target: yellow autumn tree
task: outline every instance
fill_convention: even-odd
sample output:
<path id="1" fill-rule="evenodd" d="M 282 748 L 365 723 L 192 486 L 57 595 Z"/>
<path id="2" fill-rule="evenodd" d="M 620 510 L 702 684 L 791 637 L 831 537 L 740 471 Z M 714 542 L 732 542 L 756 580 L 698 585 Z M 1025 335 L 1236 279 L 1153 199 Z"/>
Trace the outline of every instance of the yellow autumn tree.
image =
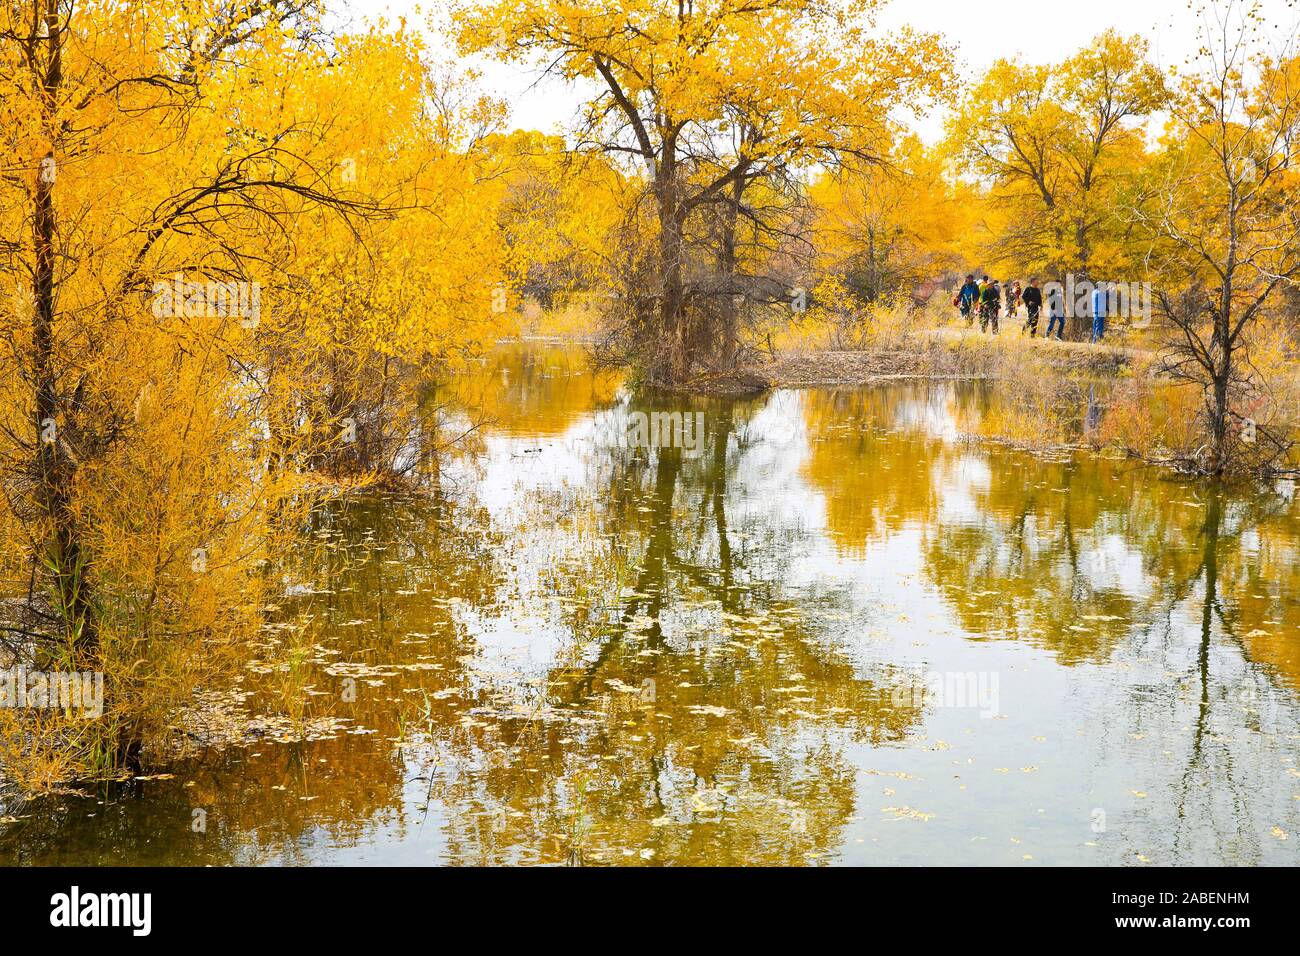
<path id="1" fill-rule="evenodd" d="M 1258 4 L 1229 2 L 1200 8 L 1201 51 L 1169 103 L 1170 121 L 1160 149 L 1145 170 L 1142 191 L 1126 210 L 1137 234 L 1145 240 L 1145 255 L 1155 287 L 1156 311 L 1167 327 L 1163 337 L 1162 372 L 1200 395 L 1197 442 L 1175 453 L 1175 463 L 1188 472 L 1213 474 L 1291 466 L 1293 409 L 1282 407 L 1285 390 L 1278 374 L 1278 330 L 1281 293 L 1300 284 L 1300 76 L 1300 59 L 1288 43 L 1281 57 L 1258 35 Z"/>
<path id="2" fill-rule="evenodd" d="M 595 89 L 574 135 L 582 145 L 626 160 L 628 173 L 641 176 L 652 238 L 645 261 L 629 271 L 644 272 L 647 286 L 626 301 L 626 323 L 650 378 L 672 384 L 686 382 L 695 366 L 723 367 L 734 358 L 734 311 L 728 305 L 740 292 L 726 274 L 729 259 L 724 250 L 718 282 L 718 255 L 696 256 L 688 246 L 692 218 L 719 207 L 730 211 L 723 219 L 763 213 L 743 201 L 747 189 L 758 184 L 778 190 L 794 171 L 852 156 L 866 160 L 880 155 L 890 109 L 903 100 L 919 103 L 935 89 L 949 62 L 936 38 L 905 33 L 885 38 L 872 31 L 876 0 L 850 0 L 832 7 L 806 0 L 778 0 L 757 4 L 742 0 L 633 0 L 616 6 L 590 1 L 501 0 L 457 6 L 461 48 L 540 66 L 562 79 L 587 83 Z"/>
<path id="3" fill-rule="evenodd" d="M 383 481 L 408 477 L 441 448 L 436 405 L 431 403 L 431 386 L 511 330 L 515 294 L 493 210 L 498 169 L 488 143 L 503 115 L 499 104 L 475 94 L 461 77 L 425 69 L 420 38 L 401 30 L 388 34 L 377 29 L 365 35 L 340 38 L 326 57 L 300 58 L 290 68 L 307 97 L 298 105 L 311 116 L 332 117 L 322 164 L 335 191 L 359 207 L 382 211 L 365 217 L 339 216 L 327 207 L 305 210 L 293 229 L 267 233 L 268 256 L 283 265 L 276 278 L 276 297 L 285 304 L 259 331 L 268 425 L 277 465 Z"/>
<path id="4" fill-rule="evenodd" d="M 1146 40 L 1106 31 L 1061 64 L 1043 65 L 998 60 L 969 91 L 948 123 L 946 148 L 988 191 L 981 259 L 1019 269 L 1055 273 L 1071 270 L 1084 277 L 1116 267 L 1123 251 L 1117 237 L 1123 228 L 1117 207 L 1124 184 L 1145 147 L 1139 123 L 1162 105 L 1166 95 L 1163 75 L 1148 62 Z"/>
<path id="5" fill-rule="evenodd" d="M 316 497 L 310 471 L 341 443 L 338 418 L 351 417 L 387 453 L 421 447 L 399 437 L 419 412 L 419 369 L 451 364 L 480 347 L 507 311 L 492 214 L 477 201 L 478 161 L 465 133 L 494 121 L 495 108 L 470 98 L 452 116 L 448 89 L 421 66 L 421 47 L 401 30 L 327 36 L 316 4 L 302 0 L 31 0 L 0 7 L 0 125 L 6 156 L 0 184 L 0 278 L 6 290 L 0 318 L 0 456 L 3 460 L 5 571 L 2 657 L 47 670 L 99 671 L 104 675 L 106 715 L 93 722 L 60 712 L 5 712 L 0 761 L 30 784 L 110 770 L 163 752 L 172 716 L 257 632 L 277 561 L 288 549 L 296 518 Z M 333 473 L 379 469 L 383 455 L 364 460 L 324 461 Z M 374 371 L 402 367 L 402 381 Z"/>
<path id="6" fill-rule="evenodd" d="M 882 164 L 853 166 L 821 176 L 809 190 L 815 213 L 815 237 L 821 271 L 839 276 L 857 300 L 868 303 L 899 292 L 909 294 L 922 285 L 962 265 L 961 246 L 977 214 L 977 201 L 967 186 L 951 179 L 946 172 L 946 159 L 936 150 L 928 149 L 914 136 L 905 136 Z"/>
<path id="7" fill-rule="evenodd" d="M 487 139 L 483 145 L 495 174 L 490 182 L 498 229 L 506 248 L 507 264 L 513 286 L 544 309 L 561 308 L 570 296 L 604 290 L 610 286 L 608 244 L 624 213 L 626 180 L 604 157 L 568 149 L 562 137 L 522 129 Z"/>

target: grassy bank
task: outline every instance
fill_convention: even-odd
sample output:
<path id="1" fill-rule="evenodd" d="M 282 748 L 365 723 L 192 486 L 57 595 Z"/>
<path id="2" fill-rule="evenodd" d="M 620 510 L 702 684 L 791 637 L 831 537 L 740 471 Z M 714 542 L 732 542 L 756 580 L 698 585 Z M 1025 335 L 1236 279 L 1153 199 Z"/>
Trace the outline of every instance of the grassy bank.
<path id="1" fill-rule="evenodd" d="M 858 386 L 903 379 L 978 379 L 995 383 L 999 397 L 994 410 L 958 424 L 967 436 L 1043 451 L 1079 446 L 1119 454 L 1197 474 L 1207 449 L 1206 396 L 1200 384 L 1181 377 L 1162 347 L 1161 329 L 1114 326 L 1105 343 L 1051 340 L 1025 335 L 1018 320 L 1005 321 L 999 335 L 968 327 L 942 302 L 928 307 L 884 306 L 845 321 L 814 315 L 766 335 L 764 345 L 737 378 L 745 384 L 766 388 Z M 1300 354 L 1283 324 L 1256 327 L 1242 348 L 1250 371 L 1235 402 L 1231 434 L 1232 473 L 1249 476 L 1295 474 L 1300 464 L 1293 447 L 1300 401 Z"/>
<path id="2" fill-rule="evenodd" d="M 806 348 L 771 352 L 744 368 L 744 374 L 762 381 L 768 388 L 858 385 L 900 378 L 956 379 L 961 378 L 1000 379 L 1019 378 L 1028 372 L 1054 376 L 1112 376 L 1150 363 L 1150 353 L 1128 347 L 1057 341 L 1023 336 L 1017 331 L 1005 331 L 997 336 L 962 329 L 942 328 L 919 330 L 909 336 L 871 343 L 860 349 Z"/>
<path id="3" fill-rule="evenodd" d="M 883 304 L 851 314 L 816 310 L 749 329 L 746 359 L 737 367 L 713 371 L 697 367 L 690 381 L 672 390 L 705 395 L 751 395 L 778 388 L 856 387 L 901 380 L 980 380 L 994 383 L 1000 397 L 993 412 L 959 424 L 967 436 L 1040 451 L 1084 447 L 1121 454 L 1192 474 L 1203 473 L 1208 444 L 1207 396 L 1201 384 L 1180 374 L 1167 345 L 1175 330 L 1115 322 L 1102 343 L 1028 336 L 1019 319 L 1005 320 L 998 335 L 967 326 L 941 296 L 920 309 L 908 302 Z M 1293 448 L 1300 411 L 1300 352 L 1285 323 L 1259 324 L 1237 348 L 1244 378 L 1234 385 L 1228 472 L 1248 476 L 1294 474 L 1300 466 Z M 534 321 L 525 337 L 569 342 L 592 349 L 578 322 L 551 322 L 549 314 Z"/>

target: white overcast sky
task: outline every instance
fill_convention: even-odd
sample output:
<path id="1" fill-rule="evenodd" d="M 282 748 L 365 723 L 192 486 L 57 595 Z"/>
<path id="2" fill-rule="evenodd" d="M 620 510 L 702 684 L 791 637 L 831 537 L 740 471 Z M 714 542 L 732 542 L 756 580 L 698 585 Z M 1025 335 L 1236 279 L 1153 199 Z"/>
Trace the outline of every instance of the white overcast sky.
<path id="1" fill-rule="evenodd" d="M 1154 60 L 1163 67 L 1180 65 L 1196 48 L 1196 23 L 1187 0 L 1088 0 L 1069 4 L 1060 0 L 892 0 L 881 13 L 880 24 L 884 30 L 905 24 L 919 30 L 938 33 L 956 45 L 965 78 L 972 78 L 999 58 L 1018 57 L 1025 61 L 1051 63 L 1063 60 L 1103 30 L 1113 27 L 1127 34 L 1140 34 L 1148 38 Z M 564 127 L 582 98 L 580 92 L 520 68 L 477 61 L 487 91 L 510 103 L 512 125 L 552 132 Z M 420 5 L 414 0 L 326 0 L 338 21 L 358 25 L 374 16 L 405 17 L 411 26 L 426 24 L 442 5 L 436 0 Z M 1277 35 L 1294 34 L 1300 19 L 1299 0 L 1262 0 L 1264 16 Z M 934 141 L 942 132 L 942 115 L 931 115 L 917 127 L 926 141 Z M 430 35 L 431 46 L 455 58 L 444 36 Z"/>

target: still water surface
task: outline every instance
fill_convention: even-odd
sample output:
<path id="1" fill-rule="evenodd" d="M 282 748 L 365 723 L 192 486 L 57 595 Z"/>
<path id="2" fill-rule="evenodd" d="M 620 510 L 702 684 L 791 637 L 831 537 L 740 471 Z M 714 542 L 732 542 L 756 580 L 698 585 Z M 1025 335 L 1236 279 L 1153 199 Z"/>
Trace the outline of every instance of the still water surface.
<path id="1" fill-rule="evenodd" d="M 1092 864 L 1096 865 L 1300 863 L 1300 572 L 1300 508 L 1289 484 L 1227 491 L 1177 482 L 1155 470 L 1080 454 L 1049 459 L 958 439 L 996 396 L 974 383 L 779 392 L 753 400 L 645 400 L 590 372 L 573 351 L 522 345 L 495 354 L 467 391 L 488 420 L 431 491 L 322 508 L 268 621 L 264 648 L 216 713 L 267 716 L 230 747 L 201 747 L 162 778 L 27 804 L 0 832 L 0 863 L 85 864 Z M 644 412 L 703 413 L 700 441 L 673 448 L 626 447 Z"/>

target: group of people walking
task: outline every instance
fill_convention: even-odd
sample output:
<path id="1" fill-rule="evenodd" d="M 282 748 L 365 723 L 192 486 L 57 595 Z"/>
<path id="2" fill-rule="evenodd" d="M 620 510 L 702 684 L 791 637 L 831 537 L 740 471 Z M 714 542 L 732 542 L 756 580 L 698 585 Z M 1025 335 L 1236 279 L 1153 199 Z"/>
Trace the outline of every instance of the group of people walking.
<path id="1" fill-rule="evenodd" d="M 1021 331 L 1035 337 L 1045 303 L 1049 320 L 1044 337 L 1063 340 L 1066 312 L 1064 297 L 1058 283 L 1049 283 L 1050 288 L 1046 297 L 1036 277 L 1031 278 L 1023 289 L 1020 280 L 1010 280 L 1004 285 L 986 275 L 978 283 L 973 274 L 969 274 L 953 301 L 970 328 L 978 315 L 981 332 L 998 333 L 1002 317 L 1014 321 L 1024 306 L 1025 316 Z M 1104 333 L 1103 308 L 1094 319 L 1092 341 L 1100 341 Z"/>

